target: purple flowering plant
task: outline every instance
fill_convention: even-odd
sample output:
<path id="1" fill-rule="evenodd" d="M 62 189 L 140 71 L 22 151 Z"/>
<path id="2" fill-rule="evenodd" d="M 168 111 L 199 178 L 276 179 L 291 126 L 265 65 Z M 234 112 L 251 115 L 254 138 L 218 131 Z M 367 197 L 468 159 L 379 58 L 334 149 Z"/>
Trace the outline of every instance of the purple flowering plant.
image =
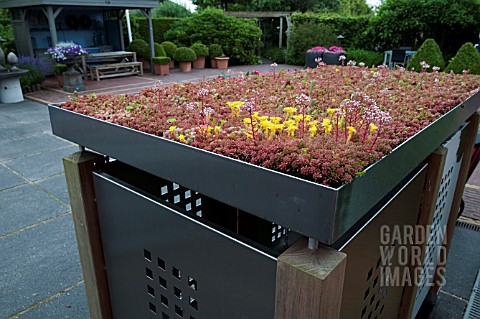
<path id="1" fill-rule="evenodd" d="M 306 52 L 324 52 L 328 51 L 328 49 L 322 46 L 316 46 L 311 48 Z"/>
<path id="2" fill-rule="evenodd" d="M 67 42 L 59 42 L 53 47 L 48 49 L 45 53 L 50 56 L 57 61 L 64 61 L 72 57 L 80 56 L 84 56 L 88 55 L 88 52 L 82 48 L 82 46 L 71 41 Z"/>

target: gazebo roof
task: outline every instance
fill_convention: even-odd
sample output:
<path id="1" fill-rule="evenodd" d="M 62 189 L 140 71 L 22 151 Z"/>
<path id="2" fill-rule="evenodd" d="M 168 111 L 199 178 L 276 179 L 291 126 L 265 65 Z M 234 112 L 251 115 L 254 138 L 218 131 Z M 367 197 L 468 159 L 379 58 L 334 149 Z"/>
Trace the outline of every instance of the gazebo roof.
<path id="1" fill-rule="evenodd" d="M 0 8 L 23 8 L 37 6 L 60 6 L 64 7 L 68 6 L 75 7 L 88 7 L 127 8 L 131 9 L 136 8 L 156 8 L 159 4 L 159 0 L 107 0 L 103 1 L 93 0 L 73 1 L 69 0 L 65 1 L 57 0 L 2 0 L 0 3 Z"/>

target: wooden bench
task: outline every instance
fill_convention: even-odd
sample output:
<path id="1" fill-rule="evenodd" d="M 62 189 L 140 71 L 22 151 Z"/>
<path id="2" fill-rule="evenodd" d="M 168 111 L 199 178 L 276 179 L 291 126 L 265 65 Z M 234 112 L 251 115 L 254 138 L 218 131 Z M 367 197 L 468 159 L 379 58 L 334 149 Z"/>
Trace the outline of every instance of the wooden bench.
<path id="1" fill-rule="evenodd" d="M 100 79 L 121 76 L 134 75 L 138 74 L 143 75 L 143 71 L 142 62 L 121 62 L 117 63 L 94 65 L 90 65 L 91 78 L 100 81 Z"/>

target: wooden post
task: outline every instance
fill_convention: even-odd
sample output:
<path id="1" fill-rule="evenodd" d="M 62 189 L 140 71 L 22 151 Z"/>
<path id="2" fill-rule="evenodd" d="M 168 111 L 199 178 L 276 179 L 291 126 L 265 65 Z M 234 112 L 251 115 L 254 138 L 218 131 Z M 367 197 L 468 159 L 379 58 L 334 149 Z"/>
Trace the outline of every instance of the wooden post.
<path id="1" fill-rule="evenodd" d="M 446 229 L 446 240 L 444 243 L 445 251 L 447 255 L 442 257 L 439 264 L 438 264 L 434 283 L 441 281 L 438 275 L 438 267 L 445 267 L 445 262 L 447 258 L 451 244 L 461 202 L 465 186 L 467 180 L 468 172 L 479 127 L 480 112 L 478 111 L 470 117 L 466 133 L 465 140 L 460 143 L 464 146 L 464 151 L 456 186 L 448 221 Z M 438 294 L 440 287 L 439 285 L 433 285 L 430 290 L 431 293 Z"/>
<path id="2" fill-rule="evenodd" d="M 278 259 L 276 281 L 276 288 L 275 319 L 311 319 L 324 318 L 332 319 L 339 318 L 341 308 L 343 287 L 346 264 L 346 255 L 331 248 L 321 245 L 315 252 L 307 249 L 307 240 L 304 238 L 299 240 L 282 254 Z"/>
<path id="3" fill-rule="evenodd" d="M 429 226 L 431 225 L 435 209 L 437 198 L 441 183 L 443 171 L 447 155 L 448 150 L 441 146 L 435 152 L 431 154 L 427 160 L 428 166 L 426 179 L 417 224 L 422 226 L 426 229 L 430 230 Z M 400 310 L 399 314 L 399 318 L 410 319 L 415 304 L 416 296 L 418 289 L 418 285 L 407 285 L 403 292 Z M 417 243 L 421 250 L 421 255 L 419 259 L 423 261 L 427 250 L 427 240 L 429 236 L 429 231 L 423 243 Z M 414 267 L 415 268 L 423 265 L 411 265 L 410 270 L 410 274 L 415 275 Z M 420 282 L 417 280 L 413 280 L 413 282 Z M 417 274 L 421 277 L 421 272 Z"/>
<path id="4" fill-rule="evenodd" d="M 281 15 L 280 19 L 279 34 L 279 48 L 282 48 L 283 44 L 282 42 L 283 40 L 283 18 Z"/>
<path id="5" fill-rule="evenodd" d="M 93 319 L 107 319 L 112 318 L 112 314 L 103 254 L 93 183 L 92 171 L 96 165 L 104 162 L 104 157 L 88 152 L 78 152 L 63 158 L 63 162 L 70 200 L 72 213 L 85 285 L 88 304 L 89 304 L 90 316 Z"/>

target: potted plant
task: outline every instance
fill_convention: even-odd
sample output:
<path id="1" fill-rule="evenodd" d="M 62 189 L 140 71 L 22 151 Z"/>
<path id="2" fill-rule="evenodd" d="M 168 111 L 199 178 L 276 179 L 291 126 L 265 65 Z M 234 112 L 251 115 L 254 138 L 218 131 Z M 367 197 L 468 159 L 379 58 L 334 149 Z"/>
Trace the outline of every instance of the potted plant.
<path id="1" fill-rule="evenodd" d="M 183 72 L 191 72 L 191 66 L 193 61 L 197 59 L 197 57 L 195 53 L 191 48 L 185 47 L 180 47 L 178 48 L 177 48 L 174 54 L 174 60 L 179 62 L 180 71 Z"/>
<path id="2" fill-rule="evenodd" d="M 56 76 L 57 81 L 59 86 L 61 87 L 65 86 L 64 85 L 63 73 L 67 71 L 67 65 L 62 63 L 58 63 L 53 66 L 53 70 Z"/>
<path id="3" fill-rule="evenodd" d="M 76 70 L 75 67 L 80 60 L 82 56 L 87 56 L 88 52 L 82 48 L 82 46 L 71 41 L 69 42 L 58 42 L 55 47 L 48 49 L 44 54 L 50 55 L 55 61 L 60 62 L 67 65 L 67 70 L 64 74 L 64 83 L 63 90 L 68 92 L 81 91 L 86 90 L 86 88 L 83 84 L 82 76 L 81 73 Z"/>
<path id="4" fill-rule="evenodd" d="M 167 56 L 171 59 L 169 66 L 172 68 L 174 67 L 174 54 L 177 47 L 173 42 L 167 41 L 165 41 L 161 43 L 161 45 L 163 48 Z"/>
<path id="5" fill-rule="evenodd" d="M 308 50 L 305 54 L 305 66 L 311 68 L 315 68 L 318 66 L 319 62 L 323 61 L 323 56 L 324 52 L 328 51 L 325 47 L 321 46 L 315 46 Z"/>
<path id="6" fill-rule="evenodd" d="M 154 68 L 154 74 L 157 75 L 168 75 L 170 67 L 169 66 L 171 59 L 168 57 L 155 57 L 153 58 Z"/>
<path id="7" fill-rule="evenodd" d="M 209 53 L 208 47 L 205 45 L 199 42 L 192 44 L 191 48 L 195 53 L 197 57 L 197 58 L 193 63 L 193 68 L 205 68 L 205 60 Z"/>
<path id="8" fill-rule="evenodd" d="M 323 62 L 328 65 L 343 65 L 341 57 L 343 57 L 342 56 L 346 58 L 346 53 L 344 49 L 340 47 L 336 46 L 331 46 L 330 48 L 323 53 Z"/>
<path id="9" fill-rule="evenodd" d="M 141 39 L 134 39 L 129 45 L 127 49 L 136 53 L 138 61 L 142 62 L 143 68 L 144 69 L 149 69 L 150 67 L 150 52 L 148 43 L 145 40 Z"/>
<path id="10" fill-rule="evenodd" d="M 222 46 L 219 44 L 212 44 L 208 47 L 211 66 L 213 68 L 217 68 L 217 66 L 215 58 L 224 55 Z"/>
<path id="11" fill-rule="evenodd" d="M 228 67 L 228 65 L 229 57 L 222 55 L 223 56 L 216 57 L 215 60 L 216 64 L 218 69 L 227 69 Z"/>

